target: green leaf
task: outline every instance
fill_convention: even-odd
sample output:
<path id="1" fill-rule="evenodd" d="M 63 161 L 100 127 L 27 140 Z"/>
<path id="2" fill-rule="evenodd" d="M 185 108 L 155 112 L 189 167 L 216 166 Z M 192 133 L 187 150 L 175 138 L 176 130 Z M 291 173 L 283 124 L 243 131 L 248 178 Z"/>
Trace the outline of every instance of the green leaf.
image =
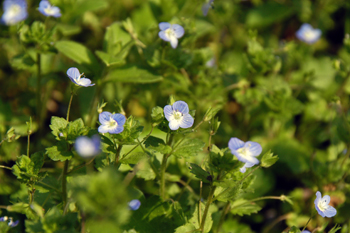
<path id="1" fill-rule="evenodd" d="M 276 154 L 274 157 L 273 153 L 270 152 L 272 151 L 267 151 L 269 152 L 266 152 L 263 156 L 261 160 L 261 166 L 266 168 L 271 166 L 277 162 L 279 158 L 278 157 Z"/>
<path id="2" fill-rule="evenodd" d="M 56 146 L 54 146 L 46 148 L 46 151 L 48 155 L 48 157 L 54 161 L 61 161 L 70 160 L 73 156 L 72 150 L 71 152 L 68 148 L 68 146 L 66 142 L 59 141 Z"/>
<path id="3" fill-rule="evenodd" d="M 158 106 L 157 106 L 152 109 L 151 117 L 152 119 L 152 125 L 155 126 L 156 126 L 161 123 L 164 119 L 164 112 L 163 108 L 162 108 Z"/>
<path id="4" fill-rule="evenodd" d="M 36 174 L 38 174 L 44 163 L 44 152 L 37 152 L 31 155 L 31 161 L 34 165 L 33 168 L 33 172 Z"/>
<path id="5" fill-rule="evenodd" d="M 12 167 L 12 171 L 14 175 L 25 183 L 33 183 L 39 178 L 38 174 L 44 162 L 44 156 L 42 152 L 38 152 L 32 155 L 32 159 L 28 157 L 25 155 L 20 156 L 17 160 L 15 165 Z"/>
<path id="6" fill-rule="evenodd" d="M 15 212 L 24 214 L 30 219 L 36 219 L 39 217 L 36 214 L 27 203 L 19 202 L 20 203 L 16 203 L 13 205 L 7 206 L 7 211 L 11 212 Z"/>
<path id="7" fill-rule="evenodd" d="M 158 82 L 163 80 L 163 77 L 159 75 L 154 74 L 147 70 L 139 68 L 135 66 L 130 66 L 132 67 L 126 67 L 118 69 L 112 70 L 108 75 L 105 80 L 106 82 L 110 82 L 110 81 L 114 82 L 135 83 L 151 83 Z"/>
<path id="8" fill-rule="evenodd" d="M 338 226 L 338 224 L 337 224 L 327 233 L 335 233 L 343 227 Z"/>
<path id="9" fill-rule="evenodd" d="M 210 183 L 212 181 L 212 177 L 211 177 L 210 173 L 209 173 L 196 164 L 192 163 L 189 164 L 191 165 L 190 167 L 191 171 L 189 171 L 193 174 L 199 179 L 206 183 Z"/>
<path id="10" fill-rule="evenodd" d="M 162 139 L 155 137 L 151 136 L 147 138 L 147 139 L 144 143 L 146 148 L 149 149 L 159 152 L 163 154 L 166 154 L 171 152 L 171 147 L 165 144 L 165 143 Z"/>
<path id="11" fill-rule="evenodd" d="M 142 160 L 147 159 L 148 159 L 148 154 L 144 152 L 135 152 L 130 154 L 125 157 L 124 157 L 119 161 L 123 164 L 136 164 Z"/>
<path id="12" fill-rule="evenodd" d="M 174 149 L 173 154 L 178 157 L 181 158 L 181 157 L 186 158 L 193 156 L 202 151 L 204 146 L 206 144 L 199 139 L 196 139 L 186 138 Z"/>
<path id="13" fill-rule="evenodd" d="M 248 201 L 243 199 L 239 199 L 231 203 L 231 212 L 232 214 L 241 216 L 246 215 L 251 215 L 252 213 L 256 213 L 262 209 L 263 208 L 253 202 Z"/>
<path id="14" fill-rule="evenodd" d="M 290 228 L 288 232 L 289 233 L 300 233 L 300 229 L 295 226 L 294 226 Z"/>
<path id="15" fill-rule="evenodd" d="M 53 116 L 51 119 L 51 123 L 49 127 L 51 128 L 52 132 L 53 135 L 57 137 L 55 138 L 59 140 L 60 136 L 58 135 L 63 132 L 63 130 L 67 127 L 68 123 L 64 118 L 60 118 L 60 117 Z"/>
<path id="16" fill-rule="evenodd" d="M 83 45 L 76 42 L 71 41 L 67 41 L 61 40 L 63 41 L 57 41 L 55 44 L 55 48 L 60 52 L 77 63 L 85 66 L 86 68 L 91 70 L 95 75 L 99 74 L 100 68 L 100 66 L 97 60 L 91 51 Z"/>

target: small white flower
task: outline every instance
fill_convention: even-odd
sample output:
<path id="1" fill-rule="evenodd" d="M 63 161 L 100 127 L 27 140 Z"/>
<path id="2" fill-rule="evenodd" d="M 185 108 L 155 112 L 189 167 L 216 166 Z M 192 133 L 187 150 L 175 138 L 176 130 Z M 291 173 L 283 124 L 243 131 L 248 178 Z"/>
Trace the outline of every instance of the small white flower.
<path id="1" fill-rule="evenodd" d="M 83 73 L 81 75 L 78 69 L 74 67 L 72 67 L 67 70 L 67 74 L 71 81 L 77 85 L 85 87 L 92 86 L 96 84 L 91 84 L 91 80 L 85 77 Z"/>
<path id="2" fill-rule="evenodd" d="M 109 112 L 105 111 L 99 114 L 99 120 L 101 124 L 98 129 L 98 132 L 101 133 L 119 134 L 120 133 L 124 130 L 124 125 L 126 121 L 126 119 L 124 115 L 117 113 L 118 114 L 113 114 Z"/>
<path id="3" fill-rule="evenodd" d="M 304 23 L 296 33 L 297 38 L 302 41 L 307 42 L 305 43 L 311 44 L 315 43 L 320 37 L 322 33 L 323 32 L 319 29 L 314 29 L 310 24 Z"/>
<path id="4" fill-rule="evenodd" d="M 330 198 L 330 196 L 329 195 L 325 195 L 322 199 L 322 195 L 318 190 L 316 193 L 316 197 L 317 197 L 314 202 L 317 212 L 323 217 L 327 217 L 329 218 L 335 216 L 337 212 L 335 208 L 331 206 L 329 206 Z"/>
<path id="5" fill-rule="evenodd" d="M 83 136 L 78 137 L 75 142 L 75 150 L 77 151 L 78 155 L 82 157 L 83 158 L 91 158 L 97 155 L 101 152 L 100 145 L 100 138 L 98 135 L 94 135 L 91 139 L 89 137 Z"/>
<path id="6" fill-rule="evenodd" d="M 160 30 L 159 34 L 159 37 L 165 41 L 169 41 L 172 47 L 175 48 L 177 47 L 178 43 L 178 38 L 181 38 L 184 34 L 184 28 L 181 26 L 177 24 L 172 24 L 164 22 L 159 23 L 159 25 Z"/>
<path id="7" fill-rule="evenodd" d="M 3 8 L 4 12 L 1 18 L 1 22 L 7 25 L 13 25 L 19 22 L 24 20 L 28 17 L 27 8 L 27 4 L 25 0 L 5 0 L 3 3 Z"/>
<path id="8" fill-rule="evenodd" d="M 56 18 L 61 17 L 60 9 L 57 7 L 51 5 L 49 1 L 45 0 L 43 0 L 39 3 L 39 7 L 38 9 L 43 15 L 47 16 L 51 16 L 56 17 Z"/>

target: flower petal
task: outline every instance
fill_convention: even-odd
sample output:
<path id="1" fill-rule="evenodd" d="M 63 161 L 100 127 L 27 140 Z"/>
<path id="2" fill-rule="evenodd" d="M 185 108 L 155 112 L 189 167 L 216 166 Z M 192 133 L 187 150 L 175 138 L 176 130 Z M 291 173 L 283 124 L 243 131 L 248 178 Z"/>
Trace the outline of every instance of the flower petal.
<path id="1" fill-rule="evenodd" d="M 115 120 L 118 124 L 119 125 L 123 126 L 124 125 L 126 121 L 126 117 L 124 115 L 117 113 L 118 114 L 114 114 L 110 117 Z"/>
<path id="2" fill-rule="evenodd" d="M 337 212 L 335 208 L 331 206 L 327 206 L 329 207 L 324 211 L 324 215 L 329 218 L 335 216 Z"/>
<path id="3" fill-rule="evenodd" d="M 249 150 L 249 154 L 252 156 L 256 156 L 260 155 L 261 151 L 262 153 L 262 148 L 260 144 L 256 142 L 247 141 L 244 146 Z"/>
<path id="4" fill-rule="evenodd" d="M 207 16 L 208 12 L 211 7 L 212 6 L 208 3 L 204 3 L 202 7 L 202 12 L 204 16 Z M 242 173 L 244 173 L 243 171 Z"/>
<path id="5" fill-rule="evenodd" d="M 100 125 L 98 128 L 98 132 L 101 133 L 108 133 L 110 129 L 109 129 L 108 125 Z"/>
<path id="6" fill-rule="evenodd" d="M 165 118 L 169 121 L 171 120 L 170 118 L 173 114 L 173 109 L 171 105 L 166 105 L 164 108 L 164 114 Z"/>
<path id="7" fill-rule="evenodd" d="M 179 129 L 180 125 L 180 122 L 176 120 L 172 120 L 170 121 L 169 122 L 169 127 L 171 130 L 175 130 Z"/>
<path id="8" fill-rule="evenodd" d="M 42 10 L 46 8 L 51 7 L 51 4 L 46 0 L 42 0 L 39 4 L 39 10 L 41 10 L 42 8 Z"/>
<path id="9" fill-rule="evenodd" d="M 170 41 L 170 39 L 165 32 L 166 31 L 160 31 L 158 34 L 161 39 L 165 41 Z"/>
<path id="10" fill-rule="evenodd" d="M 96 84 L 91 84 L 91 80 L 87 78 L 80 78 L 78 82 L 77 80 L 77 84 L 81 86 L 87 87 L 89 86 L 93 86 Z"/>
<path id="11" fill-rule="evenodd" d="M 167 29 L 171 27 L 171 24 L 167 22 L 162 22 L 160 23 L 159 24 L 159 29 L 162 30 L 162 31 Z"/>
<path id="12" fill-rule="evenodd" d="M 121 133 L 124 129 L 123 125 L 117 125 L 119 126 L 115 126 L 112 128 L 113 127 L 109 128 L 109 133 L 112 134 L 117 134 Z"/>
<path id="13" fill-rule="evenodd" d="M 67 72 L 68 77 L 74 82 L 73 80 L 76 80 L 80 75 L 80 73 L 78 69 L 74 67 L 72 67 L 68 69 Z"/>
<path id="14" fill-rule="evenodd" d="M 254 163 L 245 163 L 243 167 L 241 169 L 240 167 L 240 172 L 243 173 L 247 172 L 246 171 L 246 168 L 249 168 L 255 165 Z"/>
<path id="15" fill-rule="evenodd" d="M 182 101 L 176 101 L 173 105 L 173 109 L 178 111 L 184 114 L 188 114 L 189 112 L 189 108 L 186 102 Z"/>
<path id="16" fill-rule="evenodd" d="M 183 27 L 177 24 L 173 24 L 172 27 L 173 30 L 175 34 L 176 38 L 181 38 L 184 34 L 185 32 Z"/>
<path id="17" fill-rule="evenodd" d="M 233 139 L 232 137 L 229 141 L 228 146 L 232 153 L 235 154 L 231 151 L 235 151 L 240 148 L 244 147 L 245 143 L 241 140 L 235 137 Z"/>
<path id="18" fill-rule="evenodd" d="M 194 121 L 193 117 L 189 114 L 184 114 L 180 122 L 180 127 L 183 128 L 188 128 L 192 127 L 192 126 L 194 122 Z"/>
<path id="19" fill-rule="evenodd" d="M 330 202 L 330 196 L 329 195 L 325 195 L 320 201 L 320 202 L 325 203 L 328 205 Z"/>
<path id="20" fill-rule="evenodd" d="M 139 208 L 141 204 L 141 202 L 139 200 L 135 199 L 131 201 L 128 203 L 130 209 L 135 211 L 135 210 L 139 209 Z"/>
<path id="21" fill-rule="evenodd" d="M 178 39 L 174 36 L 173 36 L 168 39 L 170 39 L 170 43 L 173 49 L 174 48 L 175 49 L 177 47 L 178 43 Z"/>
<path id="22" fill-rule="evenodd" d="M 105 111 L 99 114 L 99 122 L 103 125 L 110 121 L 110 118 L 112 114 L 109 112 Z"/>

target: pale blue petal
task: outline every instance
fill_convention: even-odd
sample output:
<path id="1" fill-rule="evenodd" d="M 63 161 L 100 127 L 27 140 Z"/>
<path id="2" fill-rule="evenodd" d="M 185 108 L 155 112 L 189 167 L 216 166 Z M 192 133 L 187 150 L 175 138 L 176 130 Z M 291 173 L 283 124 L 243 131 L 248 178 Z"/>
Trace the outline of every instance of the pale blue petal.
<path id="1" fill-rule="evenodd" d="M 256 142 L 247 141 L 245 144 L 245 147 L 250 150 L 249 151 L 252 157 L 253 156 L 257 156 L 261 154 L 262 150 L 262 148 L 260 144 Z"/>
<path id="2" fill-rule="evenodd" d="M 176 37 L 172 36 L 171 38 L 170 36 L 170 41 L 171 47 L 175 49 L 177 47 L 178 43 L 178 39 Z"/>
<path id="3" fill-rule="evenodd" d="M 179 129 L 180 125 L 180 122 L 176 120 L 171 120 L 173 121 L 169 121 L 169 127 L 171 130 L 175 130 Z"/>
<path id="4" fill-rule="evenodd" d="M 42 10 L 44 10 L 46 8 L 51 7 L 51 5 L 48 1 L 44 0 L 42 0 L 39 4 L 39 11 Z"/>
<path id="5" fill-rule="evenodd" d="M 173 24 L 172 27 L 172 28 L 174 31 L 176 38 L 180 38 L 184 35 L 184 31 L 185 32 L 183 27 L 177 24 Z"/>
<path id="6" fill-rule="evenodd" d="M 171 24 L 166 22 L 162 22 L 160 23 L 159 24 L 159 29 L 163 31 L 171 27 Z"/>
<path id="7" fill-rule="evenodd" d="M 114 114 L 111 116 L 113 120 L 114 119 L 118 124 L 118 125 L 122 125 L 121 126 L 125 124 L 126 120 L 126 117 L 124 115 L 117 113 L 118 114 Z"/>
<path id="8" fill-rule="evenodd" d="M 100 125 L 98 129 L 98 132 L 101 133 L 108 133 L 110 129 L 108 126 L 109 125 Z"/>
<path id="9" fill-rule="evenodd" d="M 180 123 L 180 127 L 183 128 L 188 128 L 192 127 L 192 126 L 194 122 L 194 121 L 193 117 L 189 114 L 184 114 Z"/>
<path id="10" fill-rule="evenodd" d="M 229 148 L 232 152 L 232 154 L 234 150 L 235 151 L 240 148 L 244 147 L 244 145 L 245 143 L 241 140 L 237 138 L 233 137 L 235 138 L 232 138 L 230 139 L 228 144 Z"/>
<path id="11" fill-rule="evenodd" d="M 211 7 L 212 6 L 208 3 L 204 3 L 206 4 L 203 4 L 202 8 L 202 12 L 204 16 L 207 16 L 208 12 Z M 243 171 L 242 173 L 244 173 Z"/>
<path id="12" fill-rule="evenodd" d="M 329 207 L 324 211 L 324 215 L 329 218 L 330 218 L 336 215 L 337 212 L 335 208 L 331 206 L 327 206 Z"/>
<path id="13" fill-rule="evenodd" d="M 85 136 L 81 136 L 77 138 L 75 142 L 75 150 L 77 151 L 78 155 L 84 158 L 88 158 L 92 157 L 96 155 L 100 152 L 99 147 L 99 143 L 97 143 L 92 139 L 89 138 Z M 99 141 L 99 137 L 97 140 Z"/>
<path id="14" fill-rule="evenodd" d="M 19 220 L 17 220 L 14 222 L 10 221 L 8 224 L 8 226 L 12 227 L 16 227 L 19 223 Z"/>
<path id="15" fill-rule="evenodd" d="M 169 40 L 170 42 L 170 39 L 165 32 L 166 31 L 160 31 L 159 34 L 158 34 L 161 39 L 168 42 Z"/>
<path id="16" fill-rule="evenodd" d="M 75 83 L 77 82 L 75 81 L 80 75 L 80 73 L 78 69 L 74 67 L 72 67 L 68 69 L 67 72 L 68 77 Z"/>
<path id="17" fill-rule="evenodd" d="M 80 79 L 77 83 L 78 85 L 86 87 L 90 86 L 94 86 L 96 84 L 91 84 L 91 80 L 87 78 L 80 78 Z"/>
<path id="18" fill-rule="evenodd" d="M 12 5 L 16 4 L 20 6 L 22 8 L 27 8 L 27 4 L 25 0 L 5 0 L 3 3 L 3 8 L 4 12 L 8 10 Z"/>
<path id="19" fill-rule="evenodd" d="M 189 113 L 189 108 L 186 102 L 182 101 L 176 101 L 173 105 L 173 109 L 178 111 L 184 114 Z"/>
<path id="20" fill-rule="evenodd" d="M 164 108 L 164 115 L 167 120 L 170 121 L 170 118 L 173 114 L 173 109 L 171 105 L 166 105 Z"/>
<path id="21" fill-rule="evenodd" d="M 103 125 L 110 121 L 110 118 L 112 114 L 109 112 L 105 111 L 99 114 L 99 122 Z"/>
<path id="22" fill-rule="evenodd" d="M 300 28 L 299 30 L 303 31 L 302 32 L 310 30 L 313 30 L 313 28 L 310 24 L 306 23 L 304 23 Z"/>
<path id="23" fill-rule="evenodd" d="M 135 210 L 139 209 L 139 208 L 141 204 L 141 202 L 139 200 L 135 199 L 131 201 L 128 203 L 130 209 L 135 211 Z"/>
<path id="24" fill-rule="evenodd" d="M 52 6 L 52 10 L 51 8 L 52 12 L 51 16 L 56 17 L 56 18 L 61 17 L 60 9 L 59 8 L 54 6 L 53 8 Z"/>
<path id="25" fill-rule="evenodd" d="M 121 133 L 124 129 L 123 125 L 118 125 L 118 126 L 111 128 L 109 128 L 109 133 L 112 134 L 117 134 Z"/>
<path id="26" fill-rule="evenodd" d="M 325 195 L 321 200 L 321 202 L 326 203 L 328 205 L 330 202 L 330 196 L 329 195 Z"/>
<path id="27" fill-rule="evenodd" d="M 27 10 L 27 6 L 26 1 L 22 0 L 5 0 L 3 4 L 4 12 L 1 18 L 1 23 L 3 23 L 7 25 L 13 25 L 21 21 L 25 20 L 28 16 Z M 14 12 L 13 11 L 13 7 L 15 7 L 15 6 L 19 7 L 18 11 Z"/>

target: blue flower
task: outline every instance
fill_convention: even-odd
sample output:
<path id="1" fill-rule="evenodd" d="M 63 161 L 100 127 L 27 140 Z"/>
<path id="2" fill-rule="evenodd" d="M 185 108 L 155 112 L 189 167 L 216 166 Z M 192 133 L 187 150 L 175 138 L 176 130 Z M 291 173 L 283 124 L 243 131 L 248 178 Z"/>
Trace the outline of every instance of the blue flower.
<path id="1" fill-rule="evenodd" d="M 39 12 L 46 16 L 52 16 L 58 18 L 56 17 L 61 17 L 60 9 L 58 7 L 52 6 L 48 0 L 41 0 L 40 4 L 39 2 L 39 6 L 38 10 L 41 11 Z"/>
<path id="2" fill-rule="evenodd" d="M 164 22 L 159 23 L 160 33 L 159 31 L 159 36 L 162 40 L 167 41 L 169 41 L 172 47 L 175 48 L 177 47 L 178 43 L 178 38 L 181 38 L 184 34 L 184 28 L 181 26 L 177 24 L 172 24 Z"/>
<path id="3" fill-rule="evenodd" d="M 209 0 L 209 2 L 203 4 L 202 8 L 202 12 L 204 16 L 207 16 L 208 12 L 210 8 L 213 8 L 213 4 L 214 0 Z"/>
<path id="4" fill-rule="evenodd" d="M 141 202 L 139 200 L 135 199 L 131 201 L 128 203 L 130 209 L 135 211 L 135 210 L 139 209 L 139 208 L 141 204 Z"/>
<path id="5" fill-rule="evenodd" d="M 254 166 L 254 165 L 259 164 L 259 160 L 255 157 L 259 155 L 262 151 L 262 148 L 260 144 L 256 142 L 252 142 L 250 141 L 244 142 L 241 140 L 237 138 L 231 138 L 228 144 L 229 148 L 231 151 L 231 153 L 235 155 L 239 161 L 245 163 L 243 167 L 239 170 L 243 173 L 245 172 L 247 167 L 248 168 Z"/>
<path id="6" fill-rule="evenodd" d="M 176 130 L 180 128 L 189 128 L 193 126 L 194 121 L 193 117 L 189 114 L 189 109 L 187 103 L 183 101 L 177 101 L 172 105 L 166 105 L 164 108 L 164 113 L 165 117 L 169 122 L 169 128 L 172 130 Z"/>
<path id="7" fill-rule="evenodd" d="M 3 3 L 3 8 L 4 12 L 1 18 L 1 22 L 7 25 L 13 25 L 19 22 L 24 20 L 28 17 L 27 8 L 27 4 L 25 0 L 5 0 Z"/>
<path id="8" fill-rule="evenodd" d="M 303 231 L 300 232 L 302 233 L 311 233 L 311 232 L 307 230 L 303 230 Z"/>
<path id="9" fill-rule="evenodd" d="M 101 141 L 100 143 L 100 138 L 98 135 L 94 135 L 91 139 L 89 137 L 83 136 L 78 137 L 75 142 L 75 150 L 77 151 L 78 155 L 84 158 L 89 158 L 93 157 L 97 155 L 101 152 L 100 147 Z"/>
<path id="10" fill-rule="evenodd" d="M 320 29 L 313 29 L 313 28 L 310 24 L 304 23 L 296 33 L 297 38 L 302 41 L 307 42 L 305 43 L 311 44 L 315 43 L 320 37 L 322 33 Z"/>
<path id="11" fill-rule="evenodd" d="M 4 222 L 8 220 L 8 217 L 6 216 L 2 217 L 0 217 L 0 222 Z"/>
<path id="12" fill-rule="evenodd" d="M 109 112 L 103 111 L 105 112 L 100 113 L 99 116 L 99 120 L 101 124 L 98 129 L 99 133 L 104 133 L 117 134 L 121 133 L 124 129 L 123 125 L 125 124 L 126 120 L 125 116 L 121 114 L 117 113 L 118 114 L 112 114 Z"/>
<path id="13" fill-rule="evenodd" d="M 331 206 L 329 206 L 330 198 L 330 196 L 329 195 L 325 195 L 322 199 L 322 195 L 318 190 L 316 193 L 316 197 L 317 197 L 314 202 L 317 212 L 323 217 L 327 217 L 329 218 L 335 216 L 337 212 L 335 208 Z"/>
<path id="14" fill-rule="evenodd" d="M 8 226 L 13 227 L 17 226 L 19 224 L 19 220 L 18 220 L 14 222 L 13 223 L 13 219 L 12 217 L 4 216 L 5 217 L 0 217 L 0 222 L 4 222 L 9 221 L 8 224 Z"/>
<path id="15" fill-rule="evenodd" d="M 85 78 L 84 73 L 80 74 L 79 70 L 77 68 L 73 67 L 72 67 L 67 70 L 67 74 L 71 81 L 77 85 L 85 87 L 92 86 L 96 85 L 95 84 L 91 84 L 91 80 L 87 78 Z"/>

